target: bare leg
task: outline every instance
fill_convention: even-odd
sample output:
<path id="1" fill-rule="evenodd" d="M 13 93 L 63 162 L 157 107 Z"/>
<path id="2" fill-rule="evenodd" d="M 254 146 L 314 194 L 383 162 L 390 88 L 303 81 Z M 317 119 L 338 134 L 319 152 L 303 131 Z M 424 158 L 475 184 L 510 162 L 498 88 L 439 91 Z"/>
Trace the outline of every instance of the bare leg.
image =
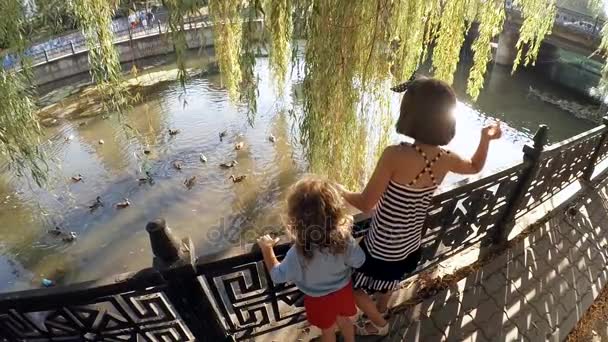
<path id="1" fill-rule="evenodd" d="M 355 296 L 356 304 L 367 316 L 371 322 L 380 327 L 384 326 L 388 323 L 380 313 L 374 302 L 371 297 L 361 290 L 355 290 L 354 294 Z M 374 332 L 377 330 L 372 326 L 367 325 L 366 328 L 369 332 Z"/>
<path id="2" fill-rule="evenodd" d="M 390 290 L 389 292 L 385 293 L 381 293 L 377 294 L 377 308 L 379 312 L 384 313 L 382 312 L 387 312 L 388 307 L 388 303 L 391 297 L 392 293 Z"/>
<path id="3" fill-rule="evenodd" d="M 323 342 L 336 342 L 336 337 L 335 333 L 336 323 L 329 328 L 327 329 L 322 329 L 322 332 L 320 341 Z"/>
<path id="4" fill-rule="evenodd" d="M 336 322 L 339 328 L 344 339 L 344 342 L 354 342 L 355 340 L 355 336 L 354 325 L 352 321 L 349 317 L 338 316 L 337 318 L 337 322 Z"/>

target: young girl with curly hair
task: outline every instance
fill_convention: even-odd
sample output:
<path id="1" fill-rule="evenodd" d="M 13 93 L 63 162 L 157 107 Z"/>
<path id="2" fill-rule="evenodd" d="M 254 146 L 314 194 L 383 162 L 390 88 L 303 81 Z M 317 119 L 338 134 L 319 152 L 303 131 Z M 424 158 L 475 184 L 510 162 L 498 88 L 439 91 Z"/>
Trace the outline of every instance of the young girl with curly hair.
<path id="1" fill-rule="evenodd" d="M 326 180 L 318 178 L 307 178 L 300 181 L 293 186 L 287 200 L 288 210 L 288 219 L 287 230 L 295 242 L 280 263 L 276 257 L 272 247 L 279 241 L 267 235 L 257 239 L 272 280 L 276 283 L 293 282 L 305 295 L 304 302 L 307 318 L 310 324 L 320 328 L 322 332 L 321 341 L 325 342 L 336 341 L 335 333 L 336 325 L 340 330 L 346 342 L 354 342 L 354 327 L 350 317 L 357 313 L 351 280 L 352 268 L 360 267 L 366 259 L 363 252 L 351 235 L 352 217 L 346 214 L 341 194 L 333 184 Z"/>

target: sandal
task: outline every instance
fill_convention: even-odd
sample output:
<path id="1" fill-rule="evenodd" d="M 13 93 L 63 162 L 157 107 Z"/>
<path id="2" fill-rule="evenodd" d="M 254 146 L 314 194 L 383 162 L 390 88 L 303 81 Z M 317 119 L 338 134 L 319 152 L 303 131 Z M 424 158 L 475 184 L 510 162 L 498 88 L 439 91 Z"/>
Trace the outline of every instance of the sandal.
<path id="1" fill-rule="evenodd" d="M 386 320 L 388 320 L 390 317 L 390 312 L 387 307 L 387 309 L 385 311 L 379 312 L 382 317 Z M 359 315 L 358 320 L 363 321 L 369 321 L 369 319 L 367 315 L 361 312 L 360 317 Z"/>
<path id="2" fill-rule="evenodd" d="M 366 322 L 361 325 L 359 324 L 355 325 L 356 331 L 356 335 L 363 336 L 384 336 L 388 335 L 390 323 L 389 322 L 384 326 L 380 327 L 376 325 L 373 322 L 370 321 Z M 376 330 L 375 332 L 370 332 L 367 328 L 367 324 L 369 324 L 372 328 Z"/>

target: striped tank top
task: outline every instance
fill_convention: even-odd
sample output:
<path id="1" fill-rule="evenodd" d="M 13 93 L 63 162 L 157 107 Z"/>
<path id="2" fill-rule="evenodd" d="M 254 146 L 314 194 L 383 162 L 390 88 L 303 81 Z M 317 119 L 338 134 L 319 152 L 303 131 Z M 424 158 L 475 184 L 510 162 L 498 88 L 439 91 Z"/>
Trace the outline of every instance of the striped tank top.
<path id="1" fill-rule="evenodd" d="M 450 152 L 442 150 L 430 161 L 426 154 L 420 147 L 413 144 L 412 147 L 424 158 L 425 166 L 407 186 L 391 180 L 380 200 L 372 217 L 370 229 L 365 238 L 365 242 L 369 252 L 374 258 L 387 261 L 399 261 L 404 259 L 411 253 L 415 251 L 420 247 L 422 230 L 433 195 L 438 187 L 432 169 L 433 164 L 437 162 L 442 155 Z M 428 174 L 434 186 L 423 188 L 413 187 L 424 174 Z"/>

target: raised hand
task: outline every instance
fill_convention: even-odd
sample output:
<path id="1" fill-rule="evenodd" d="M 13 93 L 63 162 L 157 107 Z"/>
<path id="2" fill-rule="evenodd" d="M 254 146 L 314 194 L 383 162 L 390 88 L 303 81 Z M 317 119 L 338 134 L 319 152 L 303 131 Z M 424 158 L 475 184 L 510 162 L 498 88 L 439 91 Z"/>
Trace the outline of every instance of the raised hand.
<path id="1" fill-rule="evenodd" d="M 273 238 L 269 235 L 267 234 L 262 236 L 257 239 L 257 243 L 261 250 L 262 249 L 270 249 L 279 242 L 279 238 Z"/>
<path id="2" fill-rule="evenodd" d="M 496 122 L 484 127 L 482 130 L 482 137 L 491 140 L 499 139 L 502 135 L 502 129 L 501 131 L 500 121 Z"/>

